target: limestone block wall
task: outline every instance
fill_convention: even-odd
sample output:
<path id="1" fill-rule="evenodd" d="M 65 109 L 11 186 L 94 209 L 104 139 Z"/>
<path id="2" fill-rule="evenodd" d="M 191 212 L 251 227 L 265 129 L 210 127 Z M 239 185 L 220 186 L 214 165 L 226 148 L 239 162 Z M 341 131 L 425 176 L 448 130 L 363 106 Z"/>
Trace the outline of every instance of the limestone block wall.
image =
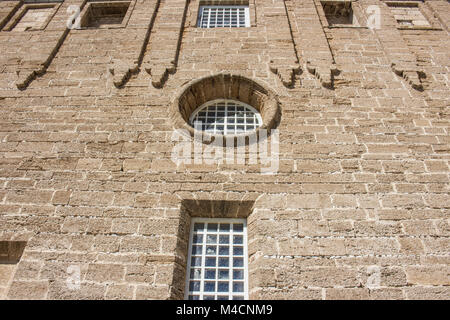
<path id="1" fill-rule="evenodd" d="M 187 250 L 187 236 L 191 217 L 239 217 L 248 219 L 249 291 L 251 299 L 450 299 L 449 94 L 449 3 L 441 0 L 424 1 L 438 25 L 430 29 L 398 29 L 384 1 L 359 1 L 360 14 L 367 18 L 366 6 L 379 4 L 383 16 L 380 30 L 350 26 L 333 27 L 322 24 L 321 1 L 250 0 L 252 25 L 243 29 L 203 29 L 195 27 L 199 1 L 135 0 L 126 25 L 114 28 L 68 29 L 69 5 L 78 5 L 82 11 L 89 1 L 64 0 L 44 30 L 10 31 L 4 28 L 25 3 L 14 1 L 0 1 L 0 240 L 6 243 L 27 242 L 19 260 L 11 267 L 0 258 L 0 299 L 183 299 Z M 175 121 L 169 113 L 174 100 L 196 80 L 221 73 L 245 76 L 272 92 L 279 104 L 279 171 L 271 175 L 261 174 L 261 164 L 175 164 L 171 159 Z M 392 67 L 392 51 L 386 45 L 393 33 L 411 68 L 422 86 L 420 90 Z M 74 271 L 79 269 L 80 286 L 74 289 L 67 285 Z M 371 280 L 378 273 L 380 282 L 373 286 Z"/>

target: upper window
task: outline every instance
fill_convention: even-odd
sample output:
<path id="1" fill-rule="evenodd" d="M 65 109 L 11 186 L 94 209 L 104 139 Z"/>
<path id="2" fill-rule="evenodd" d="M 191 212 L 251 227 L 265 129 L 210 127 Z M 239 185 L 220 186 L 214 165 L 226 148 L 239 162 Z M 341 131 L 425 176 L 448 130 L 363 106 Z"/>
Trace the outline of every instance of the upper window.
<path id="1" fill-rule="evenodd" d="M 205 28 L 228 27 L 230 28 L 235 27 L 250 27 L 249 8 L 248 6 L 239 5 L 231 6 L 221 6 L 218 5 L 214 6 L 201 6 L 199 12 L 198 27 Z"/>
<path id="2" fill-rule="evenodd" d="M 132 6 L 130 1 L 111 1 L 109 2 L 95 2 L 89 3 L 84 15 L 81 21 L 81 26 L 85 28 L 98 28 L 121 27 L 125 27 L 128 18 L 131 13 L 129 10 Z"/>
<path id="3" fill-rule="evenodd" d="M 43 30 L 48 24 L 53 16 L 56 12 L 60 5 L 57 1 L 50 1 L 54 3 L 50 3 L 49 1 L 41 1 L 44 3 L 29 3 L 29 1 L 25 1 L 11 18 L 8 23 L 3 30 L 6 31 L 28 31 Z"/>
<path id="4" fill-rule="evenodd" d="M 187 279 L 185 293 L 185 298 L 191 300 L 243 300 L 248 298 L 247 238 L 246 219 L 229 219 L 193 218 L 191 226 L 187 272 Z"/>
<path id="5" fill-rule="evenodd" d="M 206 103 L 193 112 L 190 118 L 190 123 L 194 128 L 202 130 L 212 134 L 232 135 L 250 132 L 255 130 L 262 125 L 262 119 L 260 113 L 254 108 L 244 103 L 233 100 L 218 99 Z"/>
<path id="6" fill-rule="evenodd" d="M 427 19 L 422 13 L 420 9 L 420 2 L 415 1 L 413 2 L 387 2 L 387 4 L 393 14 L 396 21 L 399 27 L 430 27 L 430 24 Z"/>

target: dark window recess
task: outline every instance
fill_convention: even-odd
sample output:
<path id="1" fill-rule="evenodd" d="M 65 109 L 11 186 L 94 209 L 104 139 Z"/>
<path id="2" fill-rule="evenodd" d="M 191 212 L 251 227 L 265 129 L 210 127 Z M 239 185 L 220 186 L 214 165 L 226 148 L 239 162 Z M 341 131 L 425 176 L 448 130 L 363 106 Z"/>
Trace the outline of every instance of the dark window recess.
<path id="1" fill-rule="evenodd" d="M 26 243 L 25 241 L 0 241 L 0 263 L 3 264 L 13 264 L 18 263 L 23 253 Z"/>
<path id="2" fill-rule="evenodd" d="M 329 25 L 352 25 L 354 22 L 353 13 L 352 9 L 351 2 L 346 2 L 342 1 L 338 2 L 334 1 L 322 1 L 322 4 L 325 15 Z"/>
<path id="3" fill-rule="evenodd" d="M 85 15 L 82 20 L 81 27 L 96 28 L 107 26 L 121 25 L 126 14 L 129 6 L 131 2 L 111 2 L 107 3 L 90 3 L 89 7 Z"/>

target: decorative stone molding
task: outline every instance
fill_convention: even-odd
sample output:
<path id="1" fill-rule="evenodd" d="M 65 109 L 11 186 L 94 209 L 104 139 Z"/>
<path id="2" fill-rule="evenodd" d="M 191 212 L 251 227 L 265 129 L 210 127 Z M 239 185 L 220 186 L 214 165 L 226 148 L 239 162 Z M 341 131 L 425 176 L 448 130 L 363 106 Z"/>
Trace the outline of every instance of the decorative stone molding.
<path id="1" fill-rule="evenodd" d="M 177 1 L 164 2 L 158 14 L 159 15 L 158 22 L 156 26 L 157 32 L 150 38 L 150 51 L 148 57 L 145 58 L 143 65 L 147 73 L 151 75 L 152 79 L 152 85 L 157 88 L 161 88 L 167 79 L 169 74 L 173 74 L 176 70 L 183 33 L 189 4 L 191 0 L 175 0 Z M 168 31 L 169 33 L 177 32 L 177 37 L 167 36 Z M 162 49 L 158 46 L 163 43 Z M 177 24 L 175 28 L 173 24 Z"/>
<path id="2" fill-rule="evenodd" d="M 118 88 L 122 87 L 128 80 L 132 75 L 138 73 L 143 62 L 144 57 L 150 38 L 151 33 L 153 29 L 157 14 L 160 6 L 161 0 L 156 0 L 153 6 L 150 4 L 139 2 L 137 5 L 140 7 L 144 6 L 148 6 L 149 23 L 147 29 L 145 29 L 145 33 L 144 40 L 142 44 L 137 58 L 133 61 L 114 60 L 112 64 L 109 69 L 110 72 L 113 76 L 113 81 L 114 85 Z"/>
<path id="3" fill-rule="evenodd" d="M 331 51 L 318 13 L 319 7 L 322 8 L 320 1 L 311 0 L 303 1 L 297 1 L 285 0 L 287 11 L 290 17 L 293 38 L 299 57 L 304 63 L 306 69 L 318 79 L 324 87 L 333 88 L 333 78 L 337 71 Z"/>
<path id="4" fill-rule="evenodd" d="M 361 4 L 364 9 L 371 5 L 380 5 L 381 21 L 382 28 L 379 29 L 375 28 L 374 33 L 378 38 L 391 64 L 392 71 L 399 76 L 403 77 L 408 84 L 413 88 L 420 91 L 423 90 L 423 85 L 420 78 L 425 77 L 425 72 L 418 66 L 416 58 L 409 48 L 398 29 L 397 22 L 386 2 L 374 1 L 366 1 Z"/>
<path id="5" fill-rule="evenodd" d="M 250 135 L 258 135 L 260 130 L 264 129 L 268 131 L 276 127 L 280 119 L 280 113 L 281 113 L 277 96 L 270 90 L 253 80 L 237 75 L 223 73 L 198 79 L 184 86 L 171 105 L 170 115 L 174 123 L 175 129 L 184 129 L 188 131 L 191 136 L 196 135 L 195 130 L 189 123 L 189 119 L 192 113 L 200 106 L 209 101 L 217 99 L 231 99 L 243 102 L 253 107 L 260 112 L 263 123 L 255 132 L 236 135 L 233 137 L 245 137 L 247 143 Z M 212 135 L 205 132 L 198 133 L 203 137 L 202 141 L 208 141 L 212 142 L 216 139 L 221 139 L 226 140 L 226 137 L 222 135 Z"/>
<path id="6" fill-rule="evenodd" d="M 269 35 L 268 37 L 269 45 L 272 49 L 270 53 L 271 59 L 269 66 L 269 69 L 280 78 L 284 86 L 290 88 L 294 86 L 295 80 L 295 75 L 300 73 L 301 69 L 299 63 L 295 45 L 293 41 L 291 26 L 284 0 L 277 0 L 270 6 L 270 13 L 265 13 L 264 18 Z"/>
<path id="7" fill-rule="evenodd" d="M 29 85 L 35 78 L 44 74 L 64 42 L 70 30 L 70 29 L 66 28 L 63 32 L 55 46 L 47 57 L 44 61 L 39 61 L 31 62 L 33 70 L 19 68 L 17 71 L 17 76 L 16 85 L 18 89 L 22 90 L 26 89 Z M 27 62 L 23 63 L 22 67 L 27 67 Z"/>
<path id="8" fill-rule="evenodd" d="M 17 76 L 15 84 L 18 89 L 22 90 L 26 89 L 35 78 L 44 74 L 56 55 L 70 31 L 66 24 L 67 16 L 67 8 L 71 5 L 78 5 L 82 11 L 86 3 L 86 0 L 76 0 L 72 1 L 66 1 L 60 5 L 58 5 L 54 15 L 49 23 L 48 28 L 52 28 L 60 33 L 54 46 L 50 47 L 50 51 L 36 57 L 34 56 L 27 58 L 32 60 L 28 60 L 26 59 L 22 60 L 20 67 L 16 71 Z"/>

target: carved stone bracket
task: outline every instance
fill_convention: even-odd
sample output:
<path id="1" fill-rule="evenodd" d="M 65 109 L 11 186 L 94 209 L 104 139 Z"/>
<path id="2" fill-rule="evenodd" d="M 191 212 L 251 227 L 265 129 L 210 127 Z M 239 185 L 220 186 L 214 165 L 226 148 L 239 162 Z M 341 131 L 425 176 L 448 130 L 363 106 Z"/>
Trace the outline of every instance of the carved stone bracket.
<path id="1" fill-rule="evenodd" d="M 401 77 L 413 88 L 420 91 L 423 90 L 423 85 L 421 81 L 421 78 L 425 77 L 425 72 L 418 66 L 416 58 L 409 48 L 398 28 L 397 23 L 387 4 L 380 1 L 367 0 L 362 2 L 361 5 L 365 10 L 369 5 L 379 5 L 381 16 L 381 28 L 374 28 L 373 30 L 379 41 L 388 59 L 389 59 L 392 70 L 395 74 Z"/>
<path id="2" fill-rule="evenodd" d="M 410 84 L 414 89 L 419 90 L 423 90 L 423 86 L 421 81 L 420 78 L 425 76 L 424 72 L 422 71 L 417 71 L 418 67 L 417 66 L 413 66 L 409 67 L 403 64 L 396 62 L 392 62 L 391 64 L 392 70 L 393 70 L 395 74 L 404 78 L 406 82 Z"/>
<path id="3" fill-rule="evenodd" d="M 316 8 L 316 4 L 314 0 L 300 1 L 285 0 L 285 2 L 291 26 L 292 34 L 299 59 L 304 61 L 305 68 L 319 80 L 322 86 L 329 88 L 333 88 L 333 76 L 338 72 L 325 34 Z"/>
<path id="4" fill-rule="evenodd" d="M 270 69 L 274 74 L 278 75 L 284 86 L 288 87 L 289 88 L 294 86 L 295 80 L 295 75 L 300 73 L 301 69 L 300 65 L 298 65 L 298 64 L 286 67 L 285 66 L 279 67 L 281 66 L 276 66 L 276 64 L 271 61 L 270 65 Z"/>
<path id="5" fill-rule="evenodd" d="M 295 75 L 300 73 L 301 69 L 292 34 L 291 25 L 284 0 L 276 0 L 270 7 L 270 12 L 266 12 L 264 16 L 267 30 L 269 34 L 269 38 L 268 39 L 270 48 L 269 53 L 272 58 L 269 65 L 269 69 L 280 78 L 284 86 L 289 88 L 294 86 L 295 82 Z"/>
<path id="6" fill-rule="evenodd" d="M 169 75 L 176 72 L 179 54 L 187 13 L 190 0 L 175 0 L 177 1 L 164 2 L 159 13 L 158 21 L 156 25 L 157 32 L 152 35 L 149 41 L 149 54 L 145 59 L 143 65 L 144 70 L 152 77 L 152 85 L 157 88 L 163 87 Z M 178 32 L 177 37 L 168 37 L 166 33 Z M 157 47 L 161 44 L 165 44 L 161 48 Z M 178 24 L 175 27 L 174 22 Z"/>
<path id="7" fill-rule="evenodd" d="M 313 62 L 312 62 L 308 60 L 306 63 L 306 69 L 312 74 L 320 81 L 322 86 L 329 88 L 332 88 L 333 86 L 334 75 L 338 73 L 338 70 L 335 64 L 327 65 L 323 66 L 319 66 Z"/>
<path id="8" fill-rule="evenodd" d="M 151 32 L 153 28 L 156 18 L 161 1 L 162 0 L 157 0 L 153 3 L 151 3 L 142 1 L 136 4 L 136 6 L 145 6 L 147 10 L 146 9 L 146 14 L 149 18 L 149 23 L 147 28 L 142 30 L 145 32 L 144 40 L 142 43 L 137 59 L 133 61 L 113 60 L 112 64 L 109 69 L 110 72 L 113 76 L 113 82 L 116 87 L 119 88 L 125 85 L 132 75 L 138 73 L 143 62 L 144 57 L 149 41 Z"/>
<path id="9" fill-rule="evenodd" d="M 15 83 L 17 88 L 21 90 L 25 90 L 35 78 L 44 74 L 64 42 L 70 30 L 66 25 L 67 15 L 67 8 L 71 5 L 77 5 L 81 8 L 85 5 L 86 1 L 85 0 L 79 1 L 67 1 L 59 6 L 55 6 L 54 10 L 55 12 L 52 20 L 47 27 L 50 30 L 60 32 L 59 36 L 57 36 L 57 41 L 54 46 L 47 46 L 50 50 L 50 52 L 45 52 L 39 55 L 30 54 L 31 61 L 26 58 L 21 59 L 20 65 L 16 71 L 17 77 Z"/>

